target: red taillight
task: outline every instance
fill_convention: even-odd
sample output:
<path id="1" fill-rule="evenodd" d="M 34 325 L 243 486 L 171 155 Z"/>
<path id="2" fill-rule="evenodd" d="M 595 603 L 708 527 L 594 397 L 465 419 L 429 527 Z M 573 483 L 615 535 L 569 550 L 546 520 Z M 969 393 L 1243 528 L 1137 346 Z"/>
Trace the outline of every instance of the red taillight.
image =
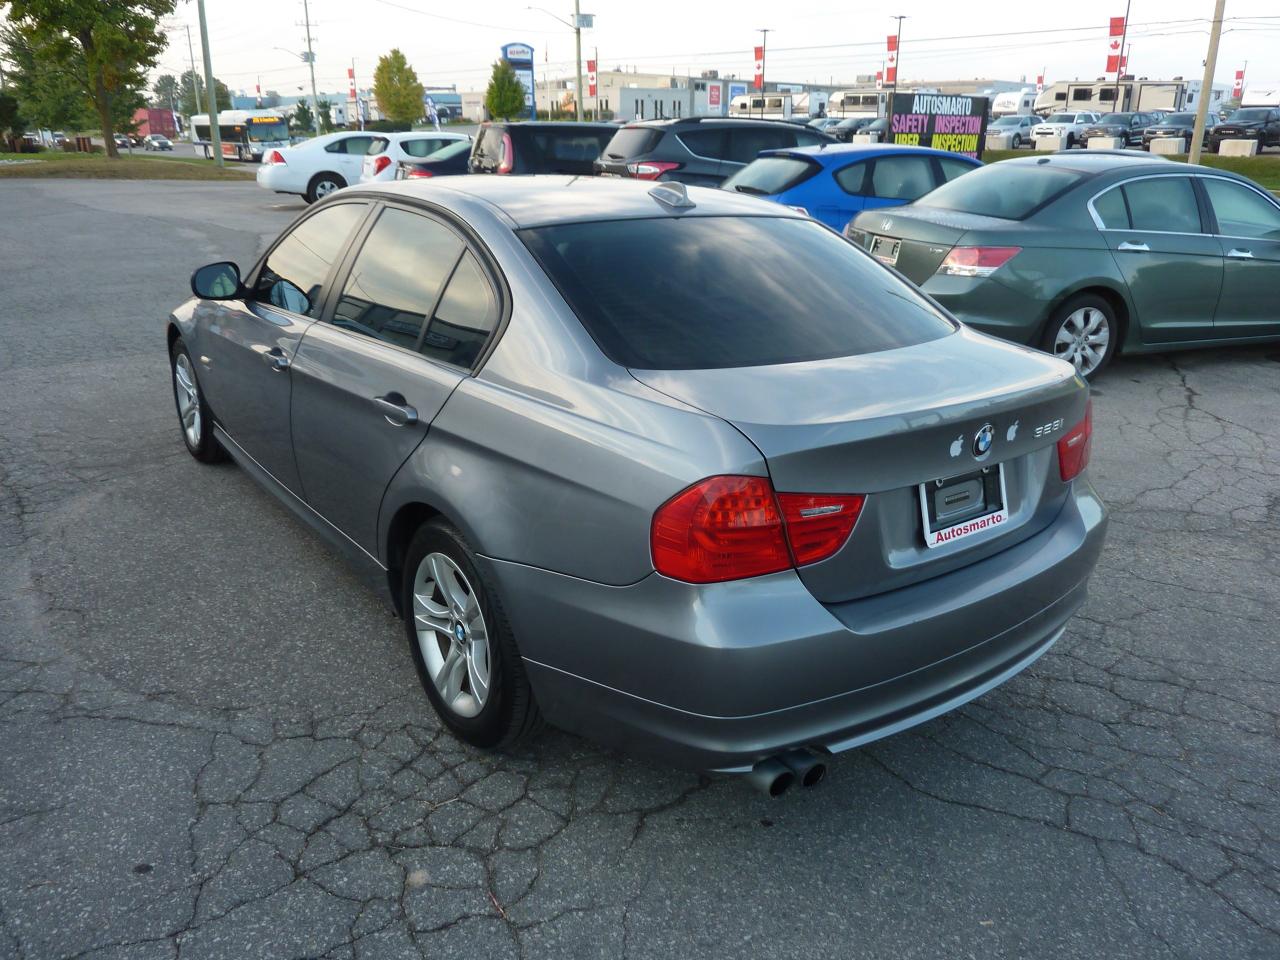
<path id="1" fill-rule="evenodd" d="M 977 246 L 963 247 L 953 247 L 943 260 L 937 272 L 946 275 L 987 277 L 1021 251 L 1021 247 L 981 247 Z"/>
<path id="2" fill-rule="evenodd" d="M 1061 480 L 1065 482 L 1074 479 L 1087 467 L 1090 458 L 1092 435 L 1092 400 L 1087 403 L 1084 418 L 1070 431 L 1057 441 L 1057 448 Z"/>
<path id="3" fill-rule="evenodd" d="M 864 495 L 835 495 L 779 493 L 777 497 L 782 511 L 788 540 L 796 565 L 803 565 L 823 560 L 837 552 L 845 543 L 858 519 L 865 500 Z"/>
<path id="4" fill-rule="evenodd" d="M 865 498 L 860 495 L 776 494 L 768 478 L 744 476 L 715 476 L 696 483 L 657 509 L 651 528 L 651 548 L 655 569 L 665 576 L 689 582 L 708 583 L 758 576 L 826 559 L 842 547 L 854 527 Z"/>
<path id="5" fill-rule="evenodd" d="M 683 164 L 676 162 L 652 161 L 626 163 L 626 168 L 629 174 L 638 179 L 647 180 L 656 180 L 663 174 L 680 168 Z"/>
<path id="6" fill-rule="evenodd" d="M 514 165 L 514 149 L 510 134 L 504 133 L 502 139 L 500 158 L 496 173 L 501 174 L 508 174 L 512 172 Z"/>
<path id="7" fill-rule="evenodd" d="M 407 179 L 428 178 L 432 177 L 433 175 L 431 171 L 422 168 L 414 167 L 409 167 L 406 177 Z"/>
<path id="8" fill-rule="evenodd" d="M 282 154 L 277 150 L 272 150 L 267 156 L 265 160 L 265 164 L 284 164 L 285 160 Z"/>
<path id="9" fill-rule="evenodd" d="M 376 157 L 374 161 L 374 174 L 377 175 L 391 165 L 391 158 L 385 154 Z"/>

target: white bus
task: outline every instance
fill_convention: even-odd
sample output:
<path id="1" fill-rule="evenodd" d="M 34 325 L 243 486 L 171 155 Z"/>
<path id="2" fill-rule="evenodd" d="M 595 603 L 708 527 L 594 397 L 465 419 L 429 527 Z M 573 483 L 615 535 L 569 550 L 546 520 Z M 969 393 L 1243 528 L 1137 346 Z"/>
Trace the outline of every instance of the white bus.
<path id="1" fill-rule="evenodd" d="M 218 113 L 218 124 L 223 158 L 245 161 L 261 161 L 265 151 L 290 146 L 287 117 L 278 110 L 225 110 Z M 205 158 L 213 157 L 209 118 L 206 113 L 191 116 L 192 143 L 198 148 L 202 148 Z"/>

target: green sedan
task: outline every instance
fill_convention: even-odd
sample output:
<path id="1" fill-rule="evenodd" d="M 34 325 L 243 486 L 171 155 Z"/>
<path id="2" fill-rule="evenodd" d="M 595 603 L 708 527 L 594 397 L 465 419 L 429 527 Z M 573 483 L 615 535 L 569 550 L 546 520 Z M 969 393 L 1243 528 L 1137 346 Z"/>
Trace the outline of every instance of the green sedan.
<path id="1" fill-rule="evenodd" d="M 980 331 L 1051 352 L 1073 363 L 1084 378 L 1096 376 L 1117 351 L 1133 353 L 1280 339 L 1280 201 L 1251 181 L 1231 173 L 1144 156 L 1099 152 L 1019 158 L 983 167 L 945 184 L 909 206 L 863 212 L 848 225 L 845 236 L 906 276 L 958 318 Z"/>

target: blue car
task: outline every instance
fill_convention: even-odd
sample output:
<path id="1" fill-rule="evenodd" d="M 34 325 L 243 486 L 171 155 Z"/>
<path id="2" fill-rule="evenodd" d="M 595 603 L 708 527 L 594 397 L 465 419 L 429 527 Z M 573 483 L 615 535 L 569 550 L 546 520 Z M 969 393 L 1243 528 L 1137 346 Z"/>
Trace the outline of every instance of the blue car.
<path id="1" fill-rule="evenodd" d="M 942 184 L 980 166 L 981 162 L 963 155 L 927 148 L 882 144 L 831 144 L 766 151 L 723 183 L 723 189 L 759 196 L 792 207 L 841 232 L 853 217 L 863 210 L 899 205 L 912 202 Z"/>

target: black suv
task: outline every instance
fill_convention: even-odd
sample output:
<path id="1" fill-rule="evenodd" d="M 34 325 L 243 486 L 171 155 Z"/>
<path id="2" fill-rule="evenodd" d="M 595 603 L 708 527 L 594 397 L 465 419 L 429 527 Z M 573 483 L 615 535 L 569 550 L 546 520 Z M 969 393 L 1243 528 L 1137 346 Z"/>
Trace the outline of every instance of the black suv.
<path id="1" fill-rule="evenodd" d="M 673 180 L 692 185 L 716 186 L 754 160 L 761 151 L 833 143 L 834 138 L 805 126 L 782 121 L 760 119 L 695 117 L 691 118 L 634 122 L 618 129 L 593 166 L 598 174 L 650 180 Z"/>
<path id="2" fill-rule="evenodd" d="M 1257 141 L 1259 154 L 1269 145 L 1280 146 L 1280 109 L 1269 107 L 1248 107 L 1235 110 L 1224 122 L 1212 128 L 1207 138 L 1209 149 L 1214 152 L 1218 151 L 1222 141 L 1229 139 L 1252 139 Z"/>
<path id="3" fill-rule="evenodd" d="M 616 125 L 604 123 L 495 121 L 483 123 L 476 135 L 469 161 L 469 172 L 475 174 L 553 174 L 592 175 L 592 164 L 617 130 Z"/>

